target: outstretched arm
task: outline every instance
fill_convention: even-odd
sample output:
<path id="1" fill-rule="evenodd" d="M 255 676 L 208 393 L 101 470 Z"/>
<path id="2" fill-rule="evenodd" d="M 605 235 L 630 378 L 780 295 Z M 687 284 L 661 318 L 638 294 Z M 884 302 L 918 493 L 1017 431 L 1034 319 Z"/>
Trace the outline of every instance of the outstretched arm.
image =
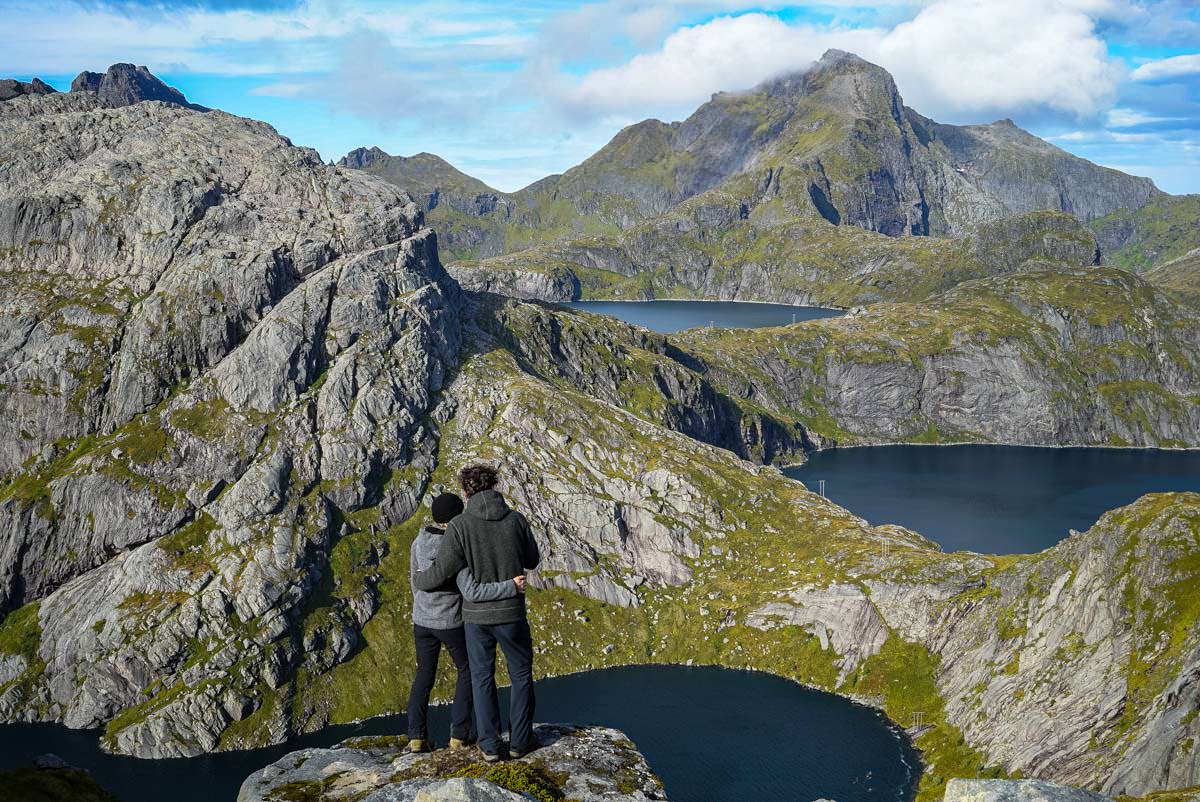
<path id="1" fill-rule="evenodd" d="M 432 591 L 455 579 L 459 571 L 466 567 L 466 561 L 462 546 L 452 522 L 446 533 L 442 537 L 437 555 L 433 563 L 427 570 L 419 572 L 413 577 L 413 586 L 420 591 Z"/>
<path id="2" fill-rule="evenodd" d="M 516 597 L 519 593 L 519 588 L 513 579 L 489 583 L 479 583 L 475 578 L 469 567 L 461 570 L 457 577 L 457 584 L 461 594 L 468 601 L 475 603 L 497 601 Z"/>

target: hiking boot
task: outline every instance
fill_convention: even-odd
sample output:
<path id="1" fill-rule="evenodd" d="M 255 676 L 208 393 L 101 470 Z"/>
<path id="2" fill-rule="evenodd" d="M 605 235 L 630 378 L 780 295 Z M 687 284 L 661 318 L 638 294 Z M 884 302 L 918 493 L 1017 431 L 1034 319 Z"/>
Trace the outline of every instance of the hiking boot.
<path id="1" fill-rule="evenodd" d="M 424 739 L 410 739 L 404 751 L 408 753 L 425 753 L 430 751 L 430 745 L 428 741 Z"/>
<path id="2" fill-rule="evenodd" d="M 481 752 L 484 762 L 489 764 L 501 762 L 507 758 L 503 753 L 489 753 L 481 749 Z"/>
<path id="3" fill-rule="evenodd" d="M 535 743 L 524 747 L 510 749 L 510 756 L 514 759 L 520 759 L 530 754 L 540 748 L 540 744 Z"/>
<path id="4" fill-rule="evenodd" d="M 475 744 L 475 739 L 462 739 L 451 737 L 449 744 L 449 748 L 453 750 L 465 749 Z"/>

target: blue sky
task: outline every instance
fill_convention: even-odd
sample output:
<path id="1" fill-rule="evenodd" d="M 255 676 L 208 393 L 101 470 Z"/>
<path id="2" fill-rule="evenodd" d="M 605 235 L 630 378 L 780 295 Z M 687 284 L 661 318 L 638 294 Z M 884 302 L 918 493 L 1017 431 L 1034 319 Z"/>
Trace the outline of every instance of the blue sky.
<path id="1" fill-rule="evenodd" d="M 604 144 L 621 126 L 648 117 L 681 119 L 716 91 L 744 89 L 780 72 L 804 68 L 830 46 L 850 50 L 891 70 L 908 105 L 945 123 L 986 122 L 1005 117 L 1088 159 L 1152 178 L 1170 193 L 1200 192 L 1200 3 L 1184 0 L 893 0 L 889 2 L 753 3 L 734 0 L 642 0 L 478 2 L 350 0 L 164 0 L 1 0 L 0 76 L 39 77 L 64 90 L 80 69 L 101 70 L 117 60 L 145 64 L 196 102 L 267 121 L 298 144 L 316 147 L 326 159 L 336 159 L 354 147 L 376 145 L 395 155 L 431 151 L 501 189 L 511 190 L 577 163 Z"/>

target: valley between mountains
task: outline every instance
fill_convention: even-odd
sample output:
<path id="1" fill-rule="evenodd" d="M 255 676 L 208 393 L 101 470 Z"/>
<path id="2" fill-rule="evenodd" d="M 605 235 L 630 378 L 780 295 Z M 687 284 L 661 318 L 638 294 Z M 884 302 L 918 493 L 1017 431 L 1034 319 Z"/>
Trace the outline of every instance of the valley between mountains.
<path id="1" fill-rule="evenodd" d="M 335 167 L 261 123 L 165 97 L 129 64 L 65 93 L 19 90 L 0 110 L 0 596 L 0 719 L 102 729 L 106 749 L 152 759 L 272 744 L 326 725 L 399 710 L 412 674 L 407 549 L 422 522 L 422 500 L 470 459 L 499 463 L 511 501 L 531 518 L 544 555 L 531 601 L 539 672 L 558 674 L 613 664 L 689 662 L 764 670 L 872 703 L 913 733 L 926 765 L 918 796 L 936 800 L 952 777 L 1031 776 L 1133 797 L 1200 786 L 1200 493 L 1151 493 L 1035 555 L 947 554 L 916 531 L 871 525 L 778 471 L 812 448 L 901 442 L 1200 447 L 1200 321 L 1195 197 L 1166 196 L 1146 181 L 1081 161 L 1010 125 L 946 127 L 907 109 L 886 72 L 836 51 L 812 68 L 742 95 L 718 95 L 684 123 L 639 123 L 576 169 L 513 194 L 495 192 L 435 159 L 356 151 Z M 697 297 L 854 306 L 849 315 L 778 328 L 661 334 L 546 302 L 581 297 Z"/>

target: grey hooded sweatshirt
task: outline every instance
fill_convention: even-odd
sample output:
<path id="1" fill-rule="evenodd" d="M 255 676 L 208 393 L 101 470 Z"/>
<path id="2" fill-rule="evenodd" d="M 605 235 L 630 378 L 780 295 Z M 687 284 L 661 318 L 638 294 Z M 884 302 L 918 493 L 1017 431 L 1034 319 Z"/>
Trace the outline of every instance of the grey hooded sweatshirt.
<path id="1" fill-rule="evenodd" d="M 422 590 L 436 588 L 459 574 L 468 565 L 479 582 L 490 583 L 510 578 L 537 567 L 540 561 L 540 554 L 529 524 L 522 514 L 509 508 L 502 495 L 493 489 L 471 494 L 463 512 L 450 522 L 440 544 L 436 559 L 429 570 L 418 573 L 413 580 L 414 587 Z M 526 601 L 523 593 L 513 598 L 476 602 L 468 599 L 464 602 L 462 616 L 466 623 L 485 625 L 505 624 L 523 620 L 526 616 Z"/>
<path id="2" fill-rule="evenodd" d="M 519 591 L 512 579 L 482 584 L 476 581 L 469 568 L 463 568 L 453 579 L 430 591 L 418 590 L 413 583 L 413 604 L 412 617 L 414 624 L 431 629 L 455 629 L 464 625 L 461 612 L 464 599 L 474 602 L 492 602 L 517 597 Z M 425 526 L 413 542 L 410 551 L 410 579 L 414 580 L 419 571 L 427 570 L 433 563 L 444 535 L 445 530 L 435 526 Z"/>

